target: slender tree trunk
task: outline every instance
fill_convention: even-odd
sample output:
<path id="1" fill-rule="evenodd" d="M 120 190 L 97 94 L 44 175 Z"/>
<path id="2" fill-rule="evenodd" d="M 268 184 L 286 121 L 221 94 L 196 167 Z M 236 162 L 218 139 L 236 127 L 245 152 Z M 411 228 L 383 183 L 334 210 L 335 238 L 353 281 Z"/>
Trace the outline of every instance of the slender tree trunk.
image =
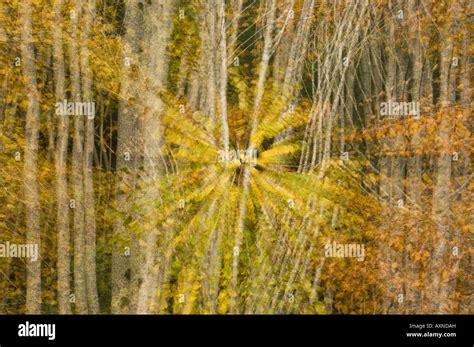
<path id="1" fill-rule="evenodd" d="M 472 178 L 472 163 L 469 148 L 472 148 L 472 137 L 469 135 L 472 134 L 472 111 L 470 106 L 472 102 L 472 88 L 471 75 L 472 65 L 470 64 L 469 45 L 470 41 L 469 22 L 466 18 L 464 30 L 464 38 L 462 48 L 463 59 L 460 79 L 462 87 L 460 94 L 460 100 L 461 106 L 465 115 L 464 126 L 468 131 L 463 141 L 463 148 L 460 154 L 462 159 L 461 175 L 462 179 L 459 185 L 466 187 Z M 458 256 L 454 257 L 453 264 L 454 273 L 451 280 L 449 291 L 449 298 L 455 298 L 455 293 L 459 282 L 457 269 L 470 261 L 472 267 L 472 257 L 467 256 L 467 252 L 462 251 Z M 468 294 L 467 300 L 459 299 L 459 313 L 472 313 L 473 303 L 474 299 Z M 458 229 L 454 243 L 454 247 L 460 248 L 469 242 L 467 236 Z M 460 192 L 461 196 L 458 198 L 462 203 L 463 206 L 468 206 L 469 202 L 473 200 L 473 192 L 467 189 Z M 471 11 L 466 11 L 468 14 L 472 12 L 472 2 L 468 2 L 468 7 Z M 471 268 L 467 265 L 465 271 L 470 271 Z"/>
<path id="2" fill-rule="evenodd" d="M 73 206 L 74 238 L 74 290 L 76 313 L 83 314 L 88 313 L 86 290 L 84 247 L 84 198 L 83 175 L 83 150 L 84 128 L 84 120 L 82 116 L 74 116 L 74 128 L 72 158 L 72 175 L 73 197 Z M 81 13 L 82 5 L 82 1 L 78 0 L 74 5 L 74 8 L 70 14 L 71 19 L 70 30 L 69 50 L 71 89 L 72 102 L 81 102 L 80 68 L 79 61 L 79 53 L 77 44 L 78 40 L 78 24 Z"/>
<path id="3" fill-rule="evenodd" d="M 84 159 L 83 165 L 84 175 L 84 195 L 85 227 L 84 239 L 85 243 L 85 258 L 84 260 L 85 266 L 86 290 L 89 314 L 97 314 L 100 312 L 98 299 L 96 269 L 96 226 L 95 203 L 93 180 L 93 164 L 94 142 L 94 119 L 90 116 L 86 117 L 85 124 Z M 92 72 L 89 63 L 89 52 L 88 45 L 91 28 L 95 15 L 95 0 L 87 0 L 84 4 L 83 16 L 84 22 L 81 33 L 80 61 L 83 102 L 93 103 L 92 82 Z"/>
<path id="4" fill-rule="evenodd" d="M 136 0 L 126 1 L 124 48 L 124 59 L 121 77 L 121 99 L 119 105 L 117 144 L 117 158 L 116 167 L 118 175 L 118 189 L 116 196 L 117 209 L 124 213 L 128 213 L 131 207 L 127 201 L 127 194 L 122 191 L 133 189 L 135 174 L 135 170 L 138 166 L 139 153 L 136 141 L 138 134 L 138 125 L 137 108 L 133 101 L 138 97 L 135 85 L 137 81 L 133 79 L 132 68 L 138 66 L 138 62 L 140 50 L 141 28 L 140 22 L 143 15 L 140 9 L 140 2 Z M 131 257 L 135 260 L 139 255 L 134 252 L 130 253 L 132 249 L 132 236 L 127 234 L 122 215 L 116 219 L 114 226 L 114 236 L 117 243 L 113 245 L 112 256 L 112 312 L 116 314 L 131 312 L 132 288 L 132 277 Z"/>
<path id="5" fill-rule="evenodd" d="M 384 204 L 384 220 L 399 220 L 394 211 L 397 205 L 397 201 L 400 196 L 400 190 L 399 181 L 401 168 L 398 157 L 396 153 L 400 148 L 400 143 L 399 135 L 394 139 L 390 138 L 382 139 L 381 143 L 382 151 L 380 162 L 380 179 L 379 194 Z M 392 230 L 390 223 L 383 222 L 382 227 L 385 237 L 382 243 L 381 250 L 385 260 L 384 267 L 383 280 L 385 284 L 384 303 L 384 314 L 398 309 L 397 300 L 402 294 L 399 285 L 400 279 L 397 277 L 399 273 L 401 264 L 393 247 L 396 239 L 399 235 L 399 230 Z M 385 89 L 386 101 L 399 101 L 397 91 L 397 56 L 395 40 L 396 28 L 392 12 L 394 9 L 389 4 L 389 11 L 386 12 L 384 18 L 384 25 L 386 22 L 388 39 L 387 66 L 385 80 Z M 382 122 L 387 126 L 392 126 L 392 124 L 387 122 Z M 397 278 L 396 282 L 393 278 Z"/>
<path id="6" fill-rule="evenodd" d="M 415 313 L 420 311 L 418 305 L 420 294 L 419 288 L 414 287 L 419 277 L 420 266 L 413 260 L 412 254 L 416 251 L 420 235 L 420 219 L 418 213 L 420 213 L 421 193 L 423 190 L 423 184 L 421 179 L 422 169 L 421 140 L 423 135 L 419 126 L 417 126 L 415 132 L 412 136 L 410 143 L 411 156 L 408 160 L 407 165 L 408 186 L 407 188 L 408 204 L 415 213 L 411 217 L 412 223 L 410 223 L 409 233 L 407 237 L 409 245 L 405 259 L 406 268 L 405 277 L 408 277 L 406 289 L 406 302 L 407 306 L 406 313 Z M 421 102 L 422 91 L 423 59 L 421 39 L 421 32 L 417 29 L 415 29 L 411 41 L 412 75 L 412 81 L 411 96 L 412 102 Z M 415 14 L 418 9 L 414 0 L 410 0 L 409 4 L 411 16 L 411 22 L 413 27 L 418 28 L 418 18 Z"/>
<path id="7" fill-rule="evenodd" d="M 201 40 L 202 42 L 201 49 L 204 56 L 204 64 L 206 64 L 206 69 L 203 70 L 204 76 L 206 83 L 206 111 L 212 122 L 215 123 L 216 117 L 216 68 L 220 65 L 217 64 L 216 51 L 217 48 L 216 43 L 216 23 L 217 3 L 204 1 L 205 17 L 206 18 L 204 22 L 205 28 L 201 32 Z"/>
<path id="8" fill-rule="evenodd" d="M 273 41 L 272 37 L 274 28 L 275 12 L 276 5 L 274 0 L 268 0 L 267 3 L 268 12 L 264 37 L 264 45 L 257 84 L 255 97 L 254 108 L 251 119 L 251 127 L 249 132 L 249 136 L 247 149 L 251 154 L 255 149 L 252 140 L 253 135 L 257 127 L 258 121 L 258 116 L 264 91 L 264 86 L 268 68 L 268 64 L 270 59 L 270 53 Z M 239 259 L 244 230 L 244 225 L 246 216 L 247 202 L 247 198 L 249 191 L 252 163 L 245 163 L 242 185 L 242 190 L 235 236 L 232 265 L 231 290 L 231 296 L 230 309 L 232 313 L 238 312 L 238 277 Z"/>
<path id="9" fill-rule="evenodd" d="M 39 128 L 39 118 L 40 114 L 36 75 L 35 60 L 33 43 L 32 22 L 32 5 L 30 0 L 26 0 L 19 4 L 19 13 L 21 24 L 21 53 L 26 92 L 28 98 L 28 102 L 26 118 L 25 133 L 26 144 L 25 149 L 25 160 L 23 169 L 24 181 L 24 198 L 26 210 L 26 239 L 28 244 L 35 245 L 41 250 L 40 243 L 40 210 L 38 186 L 37 173 L 37 163 Z M 39 314 L 41 310 L 41 255 L 36 261 L 27 260 L 27 277 L 26 312 L 30 314 Z"/>
<path id="10" fill-rule="evenodd" d="M 57 120 L 58 134 L 55 156 L 56 184 L 57 212 L 57 218 L 56 222 L 58 235 L 57 248 L 58 255 L 57 260 L 58 278 L 57 282 L 59 314 L 70 314 L 71 310 L 69 294 L 70 294 L 70 241 L 69 218 L 69 203 L 67 185 L 67 160 L 68 146 L 69 116 L 65 115 L 59 115 Z M 63 102 L 66 96 L 65 89 L 65 76 L 64 57 L 62 35 L 62 15 L 64 0 L 55 0 L 54 5 L 54 9 L 53 42 L 53 64 L 56 100 L 58 102 Z"/>
<path id="11" fill-rule="evenodd" d="M 433 221 L 437 224 L 435 225 L 436 235 L 436 241 L 432 255 L 431 288 L 431 294 L 433 297 L 432 312 L 437 313 L 445 313 L 449 312 L 448 283 L 448 278 L 443 274 L 449 271 L 446 260 L 448 243 L 451 239 L 450 222 L 450 205 L 452 160 L 450 147 L 451 123 L 448 114 L 443 114 L 439 128 L 438 134 L 439 154 L 437 161 L 437 170 L 433 192 L 433 202 L 432 207 Z M 448 22 L 445 29 L 441 33 L 441 38 L 444 44 L 441 50 L 440 73 L 440 93 L 439 104 L 441 108 L 441 112 L 444 113 L 452 103 L 455 95 L 455 89 L 456 71 L 452 68 L 452 61 L 454 45 L 453 42 L 453 29 L 455 18 L 458 8 L 454 2 L 450 4 L 448 11 Z"/>
<path id="12" fill-rule="evenodd" d="M 228 55 L 229 61 L 227 63 L 232 64 L 235 57 L 237 57 L 237 53 L 236 48 L 238 39 L 239 25 L 242 10 L 243 6 L 243 0 L 237 0 L 231 2 L 232 10 L 232 14 L 233 16 L 231 26 L 231 32 L 227 49 L 228 49 Z"/>
<path id="13" fill-rule="evenodd" d="M 312 22 L 312 18 L 315 6 L 315 0 L 305 0 L 301 12 L 296 28 L 297 31 L 291 46 L 289 56 L 282 88 L 282 93 L 284 98 L 289 98 L 291 100 L 296 90 L 297 85 L 296 85 L 301 77 L 303 64 L 306 53 L 310 31 L 310 27 Z"/>
<path id="14" fill-rule="evenodd" d="M 146 111 L 143 130 L 145 166 L 145 178 L 150 184 L 146 194 L 147 199 L 154 199 L 159 202 L 158 181 L 164 169 L 160 163 L 162 138 L 160 120 L 160 116 L 165 110 L 165 105 L 157 92 L 165 88 L 168 62 L 166 51 L 167 44 L 171 34 L 172 24 L 172 11 L 173 5 L 171 0 L 154 1 L 145 8 L 145 23 L 144 40 L 147 44 L 147 51 L 145 55 L 147 64 L 146 71 L 149 84 L 145 93 L 145 99 Z M 139 291 L 137 306 L 137 314 L 149 313 L 150 301 L 154 297 L 160 266 L 156 263 L 157 243 L 158 226 L 155 215 L 156 211 L 151 205 L 145 209 L 145 261 L 143 269 L 143 279 Z M 165 233 L 166 229 L 160 232 Z"/>
<path id="15" fill-rule="evenodd" d="M 219 0 L 219 18 L 221 22 L 220 27 L 220 56 L 221 60 L 220 83 L 220 92 L 221 120 L 222 136 L 221 141 L 223 148 L 226 154 L 229 149 L 229 129 L 227 117 L 227 52 L 226 21 L 225 0 Z"/>

